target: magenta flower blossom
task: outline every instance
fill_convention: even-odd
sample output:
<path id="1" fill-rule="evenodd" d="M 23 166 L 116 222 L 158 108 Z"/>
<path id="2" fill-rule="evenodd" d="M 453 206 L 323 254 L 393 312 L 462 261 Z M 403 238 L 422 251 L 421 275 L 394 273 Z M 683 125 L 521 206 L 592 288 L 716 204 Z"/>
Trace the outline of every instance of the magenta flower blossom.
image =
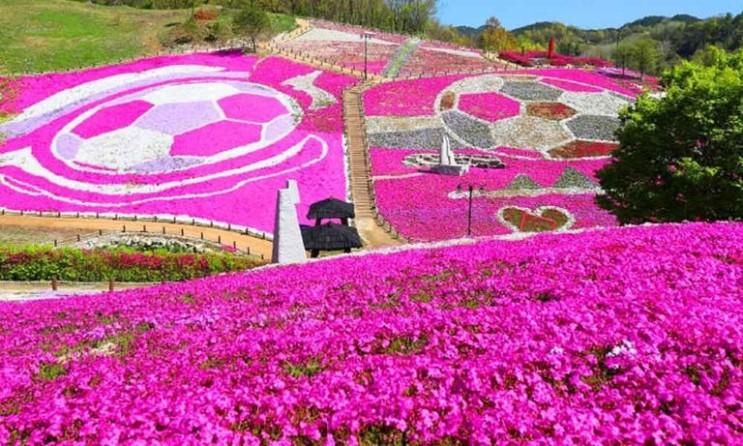
<path id="1" fill-rule="evenodd" d="M 743 279 L 743 225 L 722 223 L 655 226 L 594 231 L 575 235 L 542 235 L 521 242 L 485 241 L 472 245 L 353 257 L 162 286 L 143 290 L 61 300 L 0 304 L 0 442 L 108 444 L 112 443 L 215 444 L 371 444 L 405 438 L 411 443 L 506 444 L 741 444 L 740 416 L 743 387 L 743 309 L 740 304 Z"/>
<path id="2" fill-rule="evenodd" d="M 19 95 L 11 105 L 19 114 L 0 128 L 9 138 L 0 147 L 0 207 L 9 210 L 150 216 L 208 221 L 266 232 L 272 232 L 276 191 L 290 179 L 298 180 L 304 202 L 299 211 L 303 219 L 309 203 L 329 197 L 345 198 L 347 187 L 344 162 L 341 92 L 356 82 L 353 77 L 326 72 L 273 56 L 260 61 L 237 53 L 158 57 L 120 65 L 77 72 L 20 78 Z"/>

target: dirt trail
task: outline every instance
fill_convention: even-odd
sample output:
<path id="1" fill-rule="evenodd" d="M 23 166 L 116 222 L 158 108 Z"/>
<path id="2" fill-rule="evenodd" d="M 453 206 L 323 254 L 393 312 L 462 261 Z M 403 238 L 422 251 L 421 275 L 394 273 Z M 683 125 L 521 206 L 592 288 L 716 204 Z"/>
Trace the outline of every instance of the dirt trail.
<path id="1" fill-rule="evenodd" d="M 0 220 L 0 231 L 12 227 L 37 228 L 40 232 L 45 230 L 56 231 L 63 230 L 66 234 L 77 229 L 82 237 L 100 231 L 105 233 L 122 232 L 125 226 L 127 232 L 135 233 L 147 231 L 152 234 L 162 234 L 163 230 L 168 234 L 180 236 L 182 230 L 183 236 L 194 239 L 203 239 L 226 246 L 233 247 L 270 260 L 272 249 L 271 241 L 240 233 L 217 228 L 148 221 L 135 221 L 65 217 L 44 217 L 24 215 L 1 215 Z"/>

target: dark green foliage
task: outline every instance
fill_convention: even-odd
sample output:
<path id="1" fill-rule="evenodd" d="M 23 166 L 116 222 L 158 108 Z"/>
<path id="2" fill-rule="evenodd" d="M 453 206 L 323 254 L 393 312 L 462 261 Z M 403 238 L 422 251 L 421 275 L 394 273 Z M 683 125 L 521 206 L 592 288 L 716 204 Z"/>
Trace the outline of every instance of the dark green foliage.
<path id="1" fill-rule="evenodd" d="M 742 219 L 743 215 L 743 50 L 730 55 L 718 50 L 709 67 L 685 61 L 666 74 L 662 81 L 668 95 L 660 101 L 643 95 L 633 107 L 621 115 L 622 126 L 618 132 L 621 147 L 613 153 L 613 162 L 597 174 L 606 195 L 597 198 L 599 205 L 614 213 L 623 224 L 650 222 Z"/>
<path id="2" fill-rule="evenodd" d="M 252 1 L 246 1 L 246 3 L 242 6 L 233 19 L 233 32 L 237 35 L 242 35 L 246 36 L 250 39 L 254 52 L 256 49 L 256 39 L 261 35 L 269 30 L 271 23 L 268 14 L 264 10 L 260 8 Z"/>

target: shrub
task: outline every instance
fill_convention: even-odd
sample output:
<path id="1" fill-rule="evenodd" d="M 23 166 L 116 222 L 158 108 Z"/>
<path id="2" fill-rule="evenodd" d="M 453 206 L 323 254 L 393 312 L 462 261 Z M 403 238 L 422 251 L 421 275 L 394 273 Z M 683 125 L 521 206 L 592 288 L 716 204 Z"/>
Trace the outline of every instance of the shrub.
<path id="1" fill-rule="evenodd" d="M 85 250 L 74 248 L 55 249 L 44 246 L 32 246 L 19 248 L 0 247 L 0 280 L 21 280 L 25 281 L 58 279 L 65 281 L 100 281 L 110 279 L 127 282 L 154 282 L 180 280 L 202 277 L 218 273 L 244 270 L 263 265 L 261 261 L 231 254 L 213 253 L 199 254 L 175 253 L 164 250 L 141 252 L 126 248 Z"/>

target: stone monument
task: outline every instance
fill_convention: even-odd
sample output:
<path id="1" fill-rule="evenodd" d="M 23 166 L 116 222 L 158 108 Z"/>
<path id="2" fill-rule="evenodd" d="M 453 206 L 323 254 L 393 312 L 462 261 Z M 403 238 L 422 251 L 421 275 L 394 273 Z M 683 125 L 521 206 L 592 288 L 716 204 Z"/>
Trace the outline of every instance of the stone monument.
<path id="1" fill-rule="evenodd" d="M 448 135 L 444 134 L 439 156 L 439 161 L 438 165 L 432 167 L 431 170 L 437 173 L 446 175 L 459 176 L 466 174 L 469 170 L 470 166 L 465 164 L 458 164 L 456 160 L 454 152 L 451 148 L 451 144 Z"/>
<path id="2" fill-rule="evenodd" d="M 272 259 L 272 263 L 286 264 L 293 263 L 300 263 L 306 261 L 306 255 L 299 223 L 296 206 L 300 201 L 300 197 L 297 184 L 295 180 L 287 180 L 287 187 L 278 191 L 277 198 Z"/>

